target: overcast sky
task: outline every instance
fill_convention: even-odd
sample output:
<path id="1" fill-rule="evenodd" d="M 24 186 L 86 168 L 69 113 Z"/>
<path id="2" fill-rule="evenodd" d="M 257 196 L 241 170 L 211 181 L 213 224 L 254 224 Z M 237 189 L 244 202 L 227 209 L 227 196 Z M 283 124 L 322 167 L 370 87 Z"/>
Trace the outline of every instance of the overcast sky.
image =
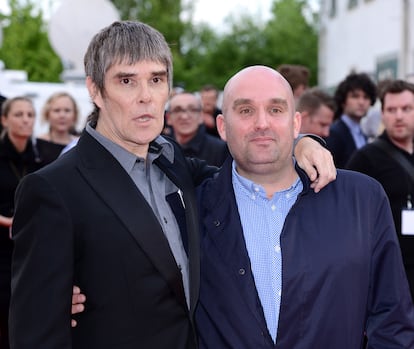
<path id="1" fill-rule="evenodd" d="M 255 17 L 264 21 L 270 18 L 270 10 L 273 0 L 195 0 L 195 7 L 194 20 L 196 23 L 201 22 L 206 22 L 215 29 L 223 28 L 225 18 L 231 15 L 236 16 L 242 13 L 248 13 L 255 16 Z M 52 4 L 55 9 L 58 5 L 59 7 L 60 0 L 40 0 L 44 5 L 44 9 L 47 16 Z M 8 0 L 0 0 L 0 11 L 4 11 L 8 8 L 7 4 Z M 311 3 L 316 4 L 319 0 L 312 0 Z"/>
<path id="2" fill-rule="evenodd" d="M 269 13 L 272 1 L 273 0 L 195 0 L 195 6 L 194 21 L 199 22 L 203 21 L 209 23 L 213 28 L 218 29 L 223 26 L 224 19 L 230 14 L 236 15 L 240 13 L 246 13 L 246 11 L 251 14 L 264 19 L 269 18 Z M 55 8 L 59 5 L 60 0 L 41 0 L 44 5 L 44 9 L 47 16 L 49 15 L 48 12 L 52 3 Z M 0 11 L 7 11 L 8 7 L 7 5 L 8 1 L 6 0 L 0 0 Z"/>

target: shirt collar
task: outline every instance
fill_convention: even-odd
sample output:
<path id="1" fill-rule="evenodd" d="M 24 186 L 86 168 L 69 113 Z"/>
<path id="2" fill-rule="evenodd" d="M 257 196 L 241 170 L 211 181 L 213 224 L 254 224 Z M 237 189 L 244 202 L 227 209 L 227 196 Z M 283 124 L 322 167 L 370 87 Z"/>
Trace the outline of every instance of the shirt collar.
<path id="1" fill-rule="evenodd" d="M 134 165 L 137 161 L 144 161 L 145 159 L 138 157 L 134 154 L 128 151 L 124 148 L 110 140 L 106 137 L 101 134 L 97 131 L 88 123 L 86 126 L 86 131 L 93 137 L 114 156 L 125 170 L 129 173 L 132 169 Z M 174 159 L 174 149 L 172 144 L 167 141 L 164 137 L 158 136 L 155 140 L 150 143 L 149 149 L 148 153 L 147 158 L 151 163 L 162 154 L 172 163 Z"/>
<path id="2" fill-rule="evenodd" d="M 362 131 L 359 123 L 349 117 L 348 115 L 344 114 L 341 117 L 341 119 L 348 127 L 351 131 L 352 132 L 356 134 L 361 133 L 362 133 Z"/>
<path id="3" fill-rule="evenodd" d="M 233 184 L 236 184 L 244 191 L 250 196 L 255 195 L 259 195 L 267 199 L 267 196 L 265 190 L 261 185 L 257 184 L 250 180 L 242 176 L 237 172 L 236 168 L 236 164 L 233 159 L 232 166 L 232 178 Z M 294 183 L 287 189 L 282 191 L 286 193 L 298 190 L 298 186 L 300 186 L 300 192 L 302 189 L 301 180 L 299 176 L 298 176 Z"/>

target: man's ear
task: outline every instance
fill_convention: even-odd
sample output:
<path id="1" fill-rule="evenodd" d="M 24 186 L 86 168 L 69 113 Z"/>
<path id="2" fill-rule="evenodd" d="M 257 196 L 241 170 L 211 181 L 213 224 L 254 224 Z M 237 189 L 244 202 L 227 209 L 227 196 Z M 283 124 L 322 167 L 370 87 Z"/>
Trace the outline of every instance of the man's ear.
<path id="1" fill-rule="evenodd" d="M 95 83 L 92 80 L 90 76 L 87 76 L 86 79 L 86 86 L 91 99 L 98 107 L 101 107 L 100 103 L 101 101 L 100 94 L 97 88 Z"/>
<path id="2" fill-rule="evenodd" d="M 223 114 L 219 114 L 216 118 L 216 125 L 218 132 L 220 136 L 223 141 L 227 141 L 226 134 L 226 130 L 224 118 Z"/>
<path id="3" fill-rule="evenodd" d="M 301 119 L 302 117 L 300 112 L 295 112 L 293 121 L 294 133 L 294 138 L 297 138 L 300 132 L 301 124 Z"/>

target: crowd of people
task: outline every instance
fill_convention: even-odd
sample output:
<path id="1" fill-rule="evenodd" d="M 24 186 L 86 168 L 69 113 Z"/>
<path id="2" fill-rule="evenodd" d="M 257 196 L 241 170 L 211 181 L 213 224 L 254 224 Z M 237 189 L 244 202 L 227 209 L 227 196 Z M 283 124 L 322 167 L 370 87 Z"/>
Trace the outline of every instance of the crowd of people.
<path id="1" fill-rule="evenodd" d="M 6 99 L 1 107 L 0 179 L 0 349 L 46 348 L 207 348 L 344 348 L 414 348 L 414 207 L 414 85 L 405 80 L 390 80 L 379 88 L 366 73 L 349 73 L 332 94 L 309 85 L 309 68 L 285 63 L 275 69 L 258 65 L 244 68 L 228 79 L 219 103 L 219 90 L 213 85 L 202 86 L 198 92 L 172 89 L 172 54 L 162 34 L 144 23 L 122 20 L 102 29 L 93 37 L 85 55 L 86 84 L 94 109 L 81 133 L 75 127 L 80 114 L 75 99 L 66 92 L 55 93 L 45 102 L 41 118 L 50 125 L 47 134 L 33 135 L 35 112 L 31 99 L 21 96 Z M 361 122 L 378 99 L 381 106 L 382 127 L 368 137 Z"/>

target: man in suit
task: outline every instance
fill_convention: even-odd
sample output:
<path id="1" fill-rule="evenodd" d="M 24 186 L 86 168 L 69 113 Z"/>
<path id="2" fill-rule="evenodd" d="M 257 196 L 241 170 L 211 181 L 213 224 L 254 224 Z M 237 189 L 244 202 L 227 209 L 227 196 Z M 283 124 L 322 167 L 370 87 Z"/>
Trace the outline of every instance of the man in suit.
<path id="1" fill-rule="evenodd" d="M 145 24 L 133 22 L 117 22 L 99 32 L 92 40 L 85 55 L 86 84 L 95 107 L 88 124 L 76 147 L 54 164 L 31 176 L 26 177 L 18 190 L 13 230 L 15 244 L 10 322 L 11 348 L 196 348 L 193 316 L 199 287 L 198 221 L 194 203 L 193 182 L 197 180 L 197 168 L 190 168 L 176 146 L 159 136 L 163 125 L 163 114 L 172 79 L 172 62 L 170 50 L 162 35 Z M 88 295 L 90 301 L 78 327 L 71 331 L 69 310 L 73 283 L 79 285 Z M 48 288 L 48 306 L 43 308 L 44 300 L 40 295 Z"/>
<path id="2" fill-rule="evenodd" d="M 376 87 L 368 75 L 364 73 L 351 73 L 339 84 L 335 92 L 334 98 L 337 106 L 337 110 L 335 116 L 336 120 L 332 125 L 330 129 L 330 135 L 326 139 L 328 149 L 332 152 L 336 166 L 339 168 L 345 168 L 347 162 L 355 151 L 366 144 L 367 139 L 362 130 L 360 124 L 363 117 L 365 117 L 369 109 L 376 101 Z"/>
<path id="3" fill-rule="evenodd" d="M 24 178 L 16 194 L 16 209 L 13 225 L 13 239 L 15 243 L 12 271 L 12 293 L 10 313 L 11 349 L 31 348 L 54 349 L 76 348 L 123 349 L 190 349 L 197 348 L 193 317 L 199 289 L 199 248 L 198 221 L 193 187 L 217 171 L 194 160 L 186 160 L 177 145 L 160 136 L 163 125 L 165 107 L 172 83 L 172 59 L 168 44 L 159 32 L 143 23 L 126 21 L 113 23 L 94 36 L 85 55 L 86 84 L 95 108 L 76 147 L 42 170 Z M 73 331 L 70 326 L 70 316 L 72 284 L 79 285 L 88 297 L 87 308 L 77 317 L 78 325 Z M 315 165 L 321 175 L 315 186 L 316 191 L 333 178 L 331 170 L 325 171 L 326 159 Z M 316 175 L 311 154 L 301 163 Z"/>
<path id="4" fill-rule="evenodd" d="M 301 115 L 301 133 L 309 133 L 317 135 L 324 138 L 328 137 L 333 120 L 336 107 L 333 97 L 319 89 L 313 88 L 304 92 L 299 99 L 297 103 L 296 109 Z"/>
<path id="5" fill-rule="evenodd" d="M 201 101 L 196 95 L 186 92 L 173 95 L 170 99 L 167 117 L 167 123 L 172 127 L 174 138 L 180 145 L 183 150 L 184 155 L 188 157 L 193 157 L 204 160 L 210 165 L 220 167 L 228 155 L 228 151 L 226 143 L 220 139 L 211 135 L 206 132 L 206 128 L 203 122 L 202 116 Z"/>
<path id="6" fill-rule="evenodd" d="M 294 139 L 300 130 L 300 114 L 295 112 L 293 95 L 286 80 L 270 67 L 254 66 L 242 70 L 230 79 L 224 88 L 223 115 L 218 116 L 217 124 L 220 135 L 227 142 L 232 157 L 225 162 L 218 176 L 205 182 L 199 190 L 199 214 L 201 218 L 201 273 L 200 296 L 196 316 L 201 348 L 263 349 L 276 347 L 281 349 L 318 348 L 355 349 L 363 347 L 365 332 L 368 340 L 368 348 L 385 349 L 394 348 L 414 348 L 414 312 L 388 201 L 380 184 L 368 176 L 339 169 L 337 179 L 317 194 L 309 189 L 309 178 L 295 166 L 291 155 Z"/>

